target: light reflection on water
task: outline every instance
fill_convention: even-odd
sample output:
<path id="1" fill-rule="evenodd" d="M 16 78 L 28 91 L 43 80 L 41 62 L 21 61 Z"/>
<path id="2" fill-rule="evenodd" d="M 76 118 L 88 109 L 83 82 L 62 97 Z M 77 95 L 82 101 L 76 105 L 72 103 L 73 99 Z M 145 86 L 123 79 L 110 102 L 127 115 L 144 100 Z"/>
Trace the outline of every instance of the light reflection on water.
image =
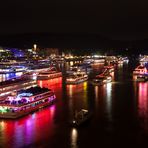
<path id="1" fill-rule="evenodd" d="M 71 133 L 71 148 L 78 148 L 77 142 L 78 136 L 78 132 L 76 128 L 72 128 Z"/>
<path id="2" fill-rule="evenodd" d="M 88 83 L 86 82 L 82 83 L 81 83 L 77 85 L 67 85 L 66 87 L 69 103 L 69 107 L 72 115 L 75 111 L 75 110 L 79 110 L 78 111 L 82 108 L 88 109 L 88 102 L 87 89 Z"/>
<path id="3" fill-rule="evenodd" d="M 71 98 L 73 94 L 73 89 L 75 85 L 69 85 L 69 89 L 68 94 L 69 92 L 69 97 Z"/>
<path id="4" fill-rule="evenodd" d="M 49 107 L 34 113 L 17 120 L 2 120 L 0 121 L 1 133 L 4 135 L 1 135 L 0 139 L 1 143 L 0 146 L 9 148 L 10 147 L 18 148 L 26 145 L 30 145 L 31 143 L 36 142 L 43 137 L 47 137 L 47 138 L 51 136 L 53 132 L 54 126 L 53 120 L 56 108 L 56 107 L 54 104 L 53 106 Z M 13 146 L 12 144 L 13 142 Z M 51 128 L 48 128 L 49 127 Z"/>
<path id="5" fill-rule="evenodd" d="M 112 120 L 112 83 L 107 83 L 106 86 L 106 108 L 108 116 L 109 119 Z"/>
<path id="6" fill-rule="evenodd" d="M 145 129 L 148 130 L 148 83 L 146 83 L 140 82 L 142 83 L 138 83 L 138 112 L 140 117 L 142 118 L 143 122 L 142 127 L 143 125 Z"/>
<path id="7" fill-rule="evenodd" d="M 125 114 L 124 118 L 126 121 L 126 114 L 123 112 L 130 110 L 134 106 L 130 106 L 130 105 L 134 105 L 138 114 L 137 116 L 141 118 L 138 122 L 140 122 L 143 130 L 148 129 L 148 83 L 136 83 L 132 81 L 124 83 L 124 80 L 128 80 L 126 76 L 131 74 L 123 70 L 124 66 L 119 66 L 119 70 L 114 72 L 112 73 L 113 79 L 116 82 L 116 75 L 119 81 L 115 84 L 114 82 L 105 84 L 101 86 L 92 86 L 90 83 L 86 82 L 76 85 L 64 85 L 62 77 L 50 80 L 38 81 L 38 84 L 42 87 L 46 87 L 52 89 L 55 93 L 57 97 L 57 102 L 52 106 L 48 107 L 29 115 L 17 120 L 0 120 L 0 147 L 19 147 L 26 146 L 35 147 L 39 142 L 39 146 L 46 145 L 47 148 L 49 143 L 51 143 L 59 147 L 67 147 L 64 145 L 69 145 L 73 148 L 78 148 L 80 143 L 88 143 L 84 146 L 91 147 L 92 141 L 98 145 L 105 139 L 106 143 L 110 140 L 111 136 L 116 135 L 113 139 L 115 143 L 121 139 L 121 134 L 118 139 L 118 133 L 116 134 L 116 126 L 114 127 L 110 123 L 111 120 L 123 132 L 125 127 L 121 116 L 121 121 L 116 119 L 114 111 L 118 111 L 119 108 L 119 113 L 116 115 L 120 115 L 121 110 L 121 115 Z M 72 117 L 74 112 L 83 108 L 89 109 L 87 107 L 95 105 L 95 112 L 92 113 L 96 115 L 92 117 L 98 122 L 92 122 L 84 127 L 76 129 L 68 126 L 67 120 Z M 121 96 L 121 92 L 132 92 L 132 90 L 136 90 L 133 95 L 127 95 Z M 112 128 L 112 130 L 107 130 L 113 135 L 109 135 L 108 133 L 103 134 L 103 128 Z M 86 140 L 90 131 L 93 133 L 89 139 L 91 141 L 90 143 Z M 134 104 L 127 100 L 137 100 L 138 108 L 136 103 Z M 128 107 L 127 102 L 131 103 Z M 64 137 L 68 137 L 66 141 Z M 123 77 L 121 76 L 124 75 L 123 79 L 119 79 Z M 125 96 L 130 97 L 125 99 Z M 129 135 L 126 133 L 125 137 Z M 120 108 L 116 107 L 119 105 Z M 98 143 L 98 138 L 100 140 Z M 115 77 L 114 73 L 116 73 Z"/>

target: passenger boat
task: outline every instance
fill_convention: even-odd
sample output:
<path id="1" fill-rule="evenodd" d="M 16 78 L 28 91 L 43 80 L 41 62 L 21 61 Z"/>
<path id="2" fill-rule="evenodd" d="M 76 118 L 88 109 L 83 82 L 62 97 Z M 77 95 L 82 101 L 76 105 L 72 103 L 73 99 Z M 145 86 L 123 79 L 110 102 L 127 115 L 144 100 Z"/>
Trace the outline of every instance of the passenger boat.
<path id="1" fill-rule="evenodd" d="M 77 72 L 82 71 L 82 69 L 81 69 L 77 66 L 73 65 L 75 66 L 70 66 L 68 70 L 66 70 L 66 73 L 70 75 L 71 75 Z"/>
<path id="2" fill-rule="evenodd" d="M 103 58 L 94 58 L 94 60 L 92 64 L 91 62 L 91 66 L 93 66 L 97 65 L 101 63 L 105 63 L 105 59 Z"/>
<path id="3" fill-rule="evenodd" d="M 38 86 L 34 87 L 32 87 L 28 89 L 18 91 L 13 94 L 9 96 L 4 100 L 0 101 L 0 118 L 11 118 L 13 119 L 18 118 L 22 116 L 26 115 L 43 107 L 50 105 L 54 102 L 56 98 L 54 92 L 51 90 L 46 88 L 42 88 Z"/>
<path id="4" fill-rule="evenodd" d="M 68 74 L 72 74 L 76 72 L 86 72 L 88 75 L 93 69 L 90 64 L 80 63 L 82 64 L 75 64 L 69 68 L 66 72 Z"/>
<path id="5" fill-rule="evenodd" d="M 54 62 L 59 63 L 64 63 L 65 62 L 65 58 L 63 57 L 59 57 L 61 56 L 57 57 L 59 56 L 55 57 L 51 60 Z"/>
<path id="6" fill-rule="evenodd" d="M 77 127 L 85 123 L 87 122 L 85 121 L 89 121 L 92 116 L 92 113 L 87 110 L 83 109 L 81 109 L 81 111 L 75 113 L 74 119 L 72 120 L 71 125 L 75 127 Z"/>
<path id="7" fill-rule="evenodd" d="M 27 81 L 16 82 L 18 83 L 13 83 L 6 85 L 4 85 L 0 86 L 0 98 L 3 99 L 1 98 L 9 95 L 15 90 L 16 91 L 26 88 L 29 88 L 33 86 L 37 86 L 37 84 L 35 80 L 25 80 Z"/>
<path id="8" fill-rule="evenodd" d="M 133 74 L 139 75 L 142 74 L 147 74 L 148 72 L 148 71 L 145 65 L 141 65 L 137 66 L 133 72 Z"/>
<path id="9" fill-rule="evenodd" d="M 2 88 L 12 86 L 16 84 L 21 84 L 19 83 L 28 82 L 32 80 L 30 78 L 23 75 L 21 77 L 17 77 L 7 80 L 0 82 L 0 88 Z"/>
<path id="10" fill-rule="evenodd" d="M 84 72 L 77 72 L 72 75 L 69 75 L 66 79 L 66 84 L 78 84 L 83 82 L 87 80 L 88 80 L 88 75 Z"/>
<path id="11" fill-rule="evenodd" d="M 104 66 L 104 69 L 111 73 L 112 72 L 114 72 L 114 66 L 112 65 L 107 65 L 109 66 Z"/>
<path id="12" fill-rule="evenodd" d="M 148 62 L 148 55 L 145 55 L 138 60 L 141 62 Z"/>
<path id="13" fill-rule="evenodd" d="M 117 62 L 119 63 L 117 64 L 123 64 L 124 61 L 122 57 L 120 57 Z"/>
<path id="14" fill-rule="evenodd" d="M 37 73 L 49 70 L 49 65 L 44 65 L 38 64 L 40 65 L 33 65 L 35 64 L 28 66 L 27 72 L 32 73 L 36 73 L 37 75 Z"/>
<path id="15" fill-rule="evenodd" d="M 92 64 L 94 61 L 94 59 L 92 58 L 85 58 L 83 61 L 84 64 Z"/>
<path id="16" fill-rule="evenodd" d="M 23 66 L 0 66 L 0 74 L 14 73 L 17 72 L 25 72 L 27 68 L 26 68 Z"/>
<path id="17" fill-rule="evenodd" d="M 16 72 L 25 72 L 27 69 L 27 67 L 22 65 L 13 65 L 11 66 L 15 71 Z"/>
<path id="18" fill-rule="evenodd" d="M 16 64 L 20 64 L 23 63 L 15 60 L 5 60 L 7 59 L 0 61 L 0 65 L 9 65 Z"/>
<path id="19" fill-rule="evenodd" d="M 11 73 L 15 72 L 15 69 L 11 68 L 13 67 L 4 66 L 2 67 L 0 67 L 0 74 Z"/>
<path id="20" fill-rule="evenodd" d="M 118 63 L 119 64 L 123 64 L 124 61 L 123 60 L 119 60 Z"/>
<path id="21" fill-rule="evenodd" d="M 37 75 L 37 79 L 40 80 L 45 80 L 50 79 L 57 78 L 62 76 L 62 72 L 56 71 L 58 70 L 54 67 L 55 68 L 52 68 L 46 71 L 41 72 Z"/>
<path id="22" fill-rule="evenodd" d="M 84 71 L 88 74 L 93 71 L 93 69 L 91 65 L 92 64 L 82 63 L 78 65 L 78 66 L 82 72 L 83 71 Z"/>
<path id="23" fill-rule="evenodd" d="M 102 85 L 108 83 L 112 81 L 112 76 L 110 75 L 105 75 L 99 74 L 101 75 L 97 75 L 92 81 L 92 84 L 95 85 Z"/>

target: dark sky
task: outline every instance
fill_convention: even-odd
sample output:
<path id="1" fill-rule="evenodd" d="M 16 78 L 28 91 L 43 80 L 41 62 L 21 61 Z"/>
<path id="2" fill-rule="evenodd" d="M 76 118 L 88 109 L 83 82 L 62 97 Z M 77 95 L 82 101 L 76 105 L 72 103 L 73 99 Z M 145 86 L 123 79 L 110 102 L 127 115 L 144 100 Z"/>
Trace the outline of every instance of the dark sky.
<path id="1" fill-rule="evenodd" d="M 35 33 L 42 32 L 65 33 L 71 33 L 75 32 L 80 33 L 91 33 L 100 34 L 109 37 L 117 39 L 137 39 L 148 38 L 148 1 L 146 0 L 87 0 L 83 1 L 79 0 L 4 0 L 1 2 L 0 13 L 0 34 L 30 33 L 35 32 Z"/>

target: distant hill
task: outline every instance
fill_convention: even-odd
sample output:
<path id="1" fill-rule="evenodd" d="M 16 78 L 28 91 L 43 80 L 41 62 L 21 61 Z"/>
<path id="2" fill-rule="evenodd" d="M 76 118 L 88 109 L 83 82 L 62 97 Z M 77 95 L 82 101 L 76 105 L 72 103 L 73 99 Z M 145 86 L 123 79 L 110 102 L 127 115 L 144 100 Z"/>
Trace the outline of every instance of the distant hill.
<path id="1" fill-rule="evenodd" d="M 95 34 L 89 34 L 69 33 L 65 34 L 51 33 L 34 33 L 30 34 L 22 34 L 10 35 L 0 36 L 0 45 L 5 46 L 22 47 L 27 46 L 32 47 L 33 44 L 36 43 L 40 45 L 40 46 L 49 47 L 82 47 L 86 48 L 97 47 L 106 47 L 115 46 L 117 45 L 116 41 L 111 40 L 102 36 Z"/>
<path id="2" fill-rule="evenodd" d="M 10 47 L 25 48 L 31 48 L 35 42 L 38 46 L 42 47 L 46 47 L 63 48 L 79 48 L 83 49 L 90 48 L 105 48 L 103 49 L 109 48 L 113 48 L 118 49 L 123 48 L 127 48 L 131 49 L 131 53 L 137 52 L 139 50 L 138 54 L 141 51 L 148 52 L 148 41 L 147 39 L 134 41 L 127 41 L 113 40 L 109 38 L 107 38 L 97 34 L 93 34 L 71 33 L 65 33 L 67 34 L 59 33 L 26 33 L 28 34 L 24 34 L 6 35 L 0 36 L 0 46 Z"/>

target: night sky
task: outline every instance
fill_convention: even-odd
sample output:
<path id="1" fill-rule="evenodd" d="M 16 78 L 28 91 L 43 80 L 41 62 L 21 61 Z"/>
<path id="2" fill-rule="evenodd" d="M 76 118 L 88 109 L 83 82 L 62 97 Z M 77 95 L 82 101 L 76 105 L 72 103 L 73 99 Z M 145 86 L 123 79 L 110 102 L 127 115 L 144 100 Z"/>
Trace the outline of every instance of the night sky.
<path id="1" fill-rule="evenodd" d="M 87 0 L 83 1 L 77 0 L 20 0 L 5 0 L 1 2 L 0 13 L 0 35 L 6 34 L 29 33 L 40 33 L 44 32 L 49 33 L 74 33 L 72 32 L 81 33 L 92 33 L 101 35 L 109 37 L 113 39 L 121 39 L 119 40 L 128 39 L 141 39 L 148 38 L 148 1 L 146 0 L 95 0 L 97 1 L 91 0 Z"/>

